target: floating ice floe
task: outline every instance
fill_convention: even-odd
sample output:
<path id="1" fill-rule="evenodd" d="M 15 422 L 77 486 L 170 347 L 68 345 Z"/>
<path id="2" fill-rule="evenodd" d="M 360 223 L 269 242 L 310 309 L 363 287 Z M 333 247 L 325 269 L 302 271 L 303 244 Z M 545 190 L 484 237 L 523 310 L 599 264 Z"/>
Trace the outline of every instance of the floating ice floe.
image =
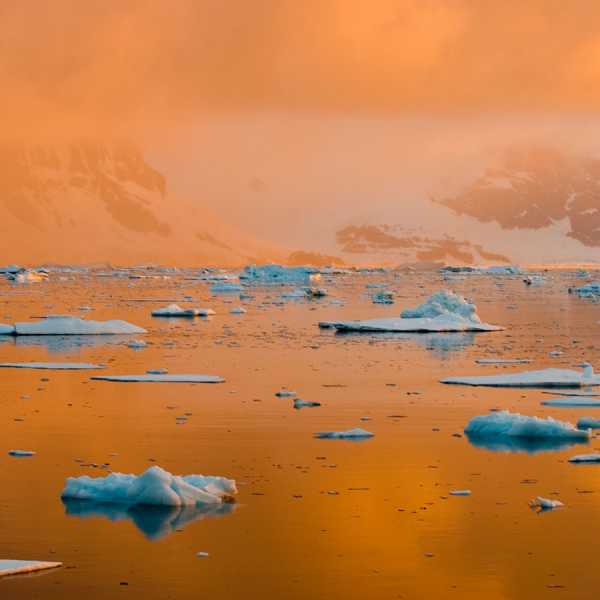
<path id="1" fill-rule="evenodd" d="M 248 265 L 240 275 L 240 279 L 252 285 L 277 285 L 293 283 L 308 283 L 311 281 L 319 279 L 320 276 L 316 269 L 309 267 L 288 267 L 275 264 L 267 265 Z"/>
<path id="2" fill-rule="evenodd" d="M 577 429 L 600 429 L 600 419 L 597 419 L 589 417 L 583 417 L 578 420 L 577 425 Z"/>
<path id="3" fill-rule="evenodd" d="M 121 504 L 132 506 L 142 505 L 163 506 L 190 506 L 213 505 L 231 501 L 237 492 L 235 481 L 224 477 L 195 475 L 180 476 L 174 475 L 157 466 L 153 466 L 140 475 L 113 473 L 105 477 L 94 478 L 86 476 L 68 478 L 61 495 L 62 499 L 72 499 Z"/>
<path id="4" fill-rule="evenodd" d="M 1 324 L 0 322 L 0 335 L 14 335 L 15 331 L 15 327 L 13 325 Z"/>
<path id="5" fill-rule="evenodd" d="M 576 294 L 582 297 L 600 296 L 600 282 L 596 281 L 578 287 L 568 289 L 568 293 Z"/>
<path id="6" fill-rule="evenodd" d="M 298 394 L 296 392 L 289 390 L 283 389 L 275 393 L 275 396 L 280 397 L 294 397 Z"/>
<path id="7" fill-rule="evenodd" d="M 318 402 L 312 401 L 305 401 L 299 398 L 295 398 L 293 401 L 293 406 L 296 410 L 297 409 L 308 407 L 318 407 L 322 405 Z"/>
<path id="8" fill-rule="evenodd" d="M 354 428 L 349 430 L 341 431 L 331 431 L 319 432 L 315 434 L 315 437 L 323 439 L 363 439 L 370 438 L 374 436 L 374 434 L 368 431 L 361 428 Z"/>
<path id="9" fill-rule="evenodd" d="M 546 406 L 563 407 L 600 407 L 600 398 L 587 398 L 580 396 L 567 397 L 555 398 L 547 400 L 543 400 L 541 404 Z"/>
<path id="10" fill-rule="evenodd" d="M 23 450 L 9 450 L 8 454 L 11 456 L 16 457 L 30 457 L 36 455 L 35 451 Z"/>
<path id="11" fill-rule="evenodd" d="M 134 375 L 115 375 L 95 376 L 90 378 L 94 380 L 117 382 L 152 382 L 175 383 L 221 383 L 225 381 L 222 377 L 213 375 L 197 374 L 174 374 L 148 373 L 144 374 Z"/>
<path id="12" fill-rule="evenodd" d="M 600 453 L 591 453 L 593 454 L 588 454 L 576 455 L 570 458 L 569 457 L 569 462 L 574 463 L 600 463 Z"/>
<path id="13" fill-rule="evenodd" d="M 62 562 L 34 561 L 36 560 L 0 560 L 0 577 L 29 573 L 46 570 L 57 568 L 62 566 Z"/>
<path id="14" fill-rule="evenodd" d="M 147 345 L 145 341 L 141 340 L 133 340 L 127 343 L 127 347 L 134 349 L 142 349 L 147 347 Z"/>
<path id="15" fill-rule="evenodd" d="M 476 312 L 476 307 L 460 296 L 447 290 L 443 290 L 434 294 L 424 303 L 414 309 L 407 309 L 402 312 L 400 317 L 367 320 L 322 322 L 318 324 L 322 328 L 334 328 L 340 331 L 384 332 L 446 332 L 469 331 L 495 331 L 502 330 L 502 327 L 482 323 Z"/>
<path id="16" fill-rule="evenodd" d="M 453 490 L 448 493 L 452 496 L 470 496 L 471 494 L 471 490 Z"/>
<path id="17" fill-rule="evenodd" d="M 20 284 L 32 283 L 44 281 L 48 280 L 48 274 L 45 270 L 41 270 L 37 271 L 25 269 L 19 269 L 19 271 L 7 273 L 6 276 L 9 281 Z"/>
<path id="18" fill-rule="evenodd" d="M 545 498 L 538 496 L 533 500 L 529 502 L 530 507 L 533 508 L 543 510 L 550 510 L 562 507 L 565 505 L 558 500 L 554 500 Z"/>
<path id="19" fill-rule="evenodd" d="M 235 307 L 230 310 L 230 314 L 239 315 L 246 314 L 246 309 L 242 307 Z"/>
<path id="20" fill-rule="evenodd" d="M 471 419 L 463 431 L 470 437 L 485 438 L 517 437 L 522 438 L 558 438 L 568 440 L 588 440 L 591 432 L 578 429 L 568 422 L 559 421 L 550 417 L 544 418 L 527 416 L 507 411 L 499 411 L 485 415 L 477 416 Z"/>
<path id="21" fill-rule="evenodd" d="M 237 294 L 243 291 L 242 285 L 237 283 L 231 282 L 218 282 L 211 285 L 210 290 L 213 293 L 233 294 Z"/>
<path id="22" fill-rule="evenodd" d="M 487 365 L 503 365 L 524 364 L 528 364 L 532 362 L 531 359 L 522 359 L 518 358 L 514 359 L 488 358 L 481 359 L 477 359 L 474 361 L 478 364 Z"/>
<path id="23" fill-rule="evenodd" d="M 507 387 L 574 388 L 596 385 L 600 385 L 600 376 L 594 374 L 592 366 L 587 364 L 582 372 L 566 369 L 558 369 L 552 368 L 535 371 L 526 371 L 501 375 L 454 377 L 442 379 L 440 383 L 451 384 L 457 384 L 474 386 Z"/>
<path id="24" fill-rule="evenodd" d="M 105 335 L 138 334 L 146 333 L 146 330 L 142 328 L 122 320 L 116 320 L 100 321 L 88 320 L 77 317 L 62 315 L 49 315 L 43 319 L 33 322 L 19 322 L 15 324 L 15 335 Z"/>
<path id="25" fill-rule="evenodd" d="M 174 303 L 165 307 L 153 310 L 150 314 L 154 317 L 193 317 L 198 316 L 197 310 L 192 308 L 188 309 L 182 308 L 178 305 Z"/>
<path id="26" fill-rule="evenodd" d="M 372 302 L 375 304 L 393 304 L 395 301 L 395 294 L 390 291 L 382 291 L 375 293 L 372 297 Z"/>
<path id="27" fill-rule="evenodd" d="M 23 362 L 19 363 L 0 363 L 0 368 L 15 368 L 30 369 L 53 370 L 93 370 L 104 369 L 106 365 L 92 364 L 94 363 L 62 362 Z"/>

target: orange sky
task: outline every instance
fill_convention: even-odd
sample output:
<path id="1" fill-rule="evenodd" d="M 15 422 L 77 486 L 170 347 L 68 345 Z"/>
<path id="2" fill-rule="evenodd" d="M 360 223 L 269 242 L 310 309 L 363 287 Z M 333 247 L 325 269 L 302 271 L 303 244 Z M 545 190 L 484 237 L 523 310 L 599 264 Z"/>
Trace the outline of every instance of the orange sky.
<path id="1" fill-rule="evenodd" d="M 594 0 L 443 0 L 204 0 L 150 1 L 4 0 L 0 6 L 0 108 L 17 134 L 22 135 L 25 128 L 63 131 L 84 126 L 105 129 L 108 124 L 142 126 L 169 124 L 187 114 L 206 109 L 327 110 L 358 112 L 421 112 L 594 110 L 600 98 L 600 5 Z"/>

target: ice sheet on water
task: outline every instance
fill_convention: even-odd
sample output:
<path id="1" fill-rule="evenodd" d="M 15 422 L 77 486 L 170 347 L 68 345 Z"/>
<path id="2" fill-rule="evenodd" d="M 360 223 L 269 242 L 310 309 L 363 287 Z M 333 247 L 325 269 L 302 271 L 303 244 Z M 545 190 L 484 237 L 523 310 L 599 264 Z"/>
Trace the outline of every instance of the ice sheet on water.
<path id="1" fill-rule="evenodd" d="M 484 376 L 449 377 L 440 381 L 446 384 L 457 384 L 475 386 L 504 387 L 526 387 L 555 388 L 582 387 L 600 384 L 600 376 L 593 374 L 591 367 L 586 367 L 583 372 L 573 370 L 549 368 L 547 369 L 498 375 Z"/>
<path id="2" fill-rule="evenodd" d="M 573 396 L 571 397 L 563 397 L 550 399 L 541 401 L 541 404 L 546 406 L 565 407 L 600 407 L 600 398 L 587 398 L 579 396 Z"/>
<path id="3" fill-rule="evenodd" d="M 240 279 L 252 285 L 271 285 L 295 283 L 309 283 L 311 280 L 318 279 L 318 275 L 317 269 L 310 267 L 290 267 L 274 264 L 266 265 L 248 265 L 240 275 Z"/>
<path id="4" fill-rule="evenodd" d="M 30 560 L 0 560 L 0 577 L 29 573 L 56 568 L 63 566 L 61 562 L 54 562 Z"/>
<path id="5" fill-rule="evenodd" d="M 331 431 L 319 432 L 315 434 L 315 437 L 323 439 L 363 439 L 370 438 L 374 436 L 374 434 L 368 431 L 361 428 L 354 428 L 349 430 L 341 431 Z"/>
<path id="6" fill-rule="evenodd" d="M 476 416 L 469 421 L 464 431 L 469 437 L 488 438 L 501 438 L 505 437 L 524 438 L 550 438 L 572 440 L 589 440 L 590 432 L 578 429 L 568 422 L 556 420 L 550 417 L 542 418 L 523 415 L 506 411 L 499 411 L 484 415 Z"/>
<path id="7" fill-rule="evenodd" d="M 15 331 L 16 335 L 105 335 L 138 334 L 147 332 L 142 328 L 122 320 L 94 321 L 66 315 L 49 315 L 42 320 L 31 322 L 19 322 L 15 324 Z"/>
<path id="8" fill-rule="evenodd" d="M 107 375 L 90 377 L 94 380 L 131 383 L 135 382 L 158 383 L 220 383 L 225 382 L 223 378 L 215 375 L 195 374 L 173 374 L 145 373 L 147 374 L 123 375 Z"/>
<path id="9" fill-rule="evenodd" d="M 191 506 L 218 505 L 231 500 L 237 492 L 235 481 L 224 477 L 195 475 L 180 476 L 174 475 L 154 465 L 140 475 L 113 473 L 105 477 L 94 478 L 86 476 L 68 478 L 61 495 L 62 499 L 74 499 L 131 506 L 142 505 L 165 506 Z"/>
<path id="10" fill-rule="evenodd" d="M 15 333 L 15 329 L 13 325 L 9 325 L 0 323 L 0 335 L 12 335 Z"/>
<path id="11" fill-rule="evenodd" d="M 90 363 L 66 362 L 22 362 L 18 363 L 0 363 L 0 368 L 18 368 L 29 369 L 52 370 L 93 370 L 104 369 L 106 365 L 102 365 Z"/>
<path id="12" fill-rule="evenodd" d="M 589 417 L 583 417 L 578 420 L 577 424 L 577 428 L 582 429 L 600 429 L 600 419 L 593 418 Z"/>
<path id="13" fill-rule="evenodd" d="M 596 453 L 592 453 L 590 454 L 586 454 L 576 455 L 570 458 L 569 457 L 569 462 L 574 463 L 600 463 L 600 454 Z"/>

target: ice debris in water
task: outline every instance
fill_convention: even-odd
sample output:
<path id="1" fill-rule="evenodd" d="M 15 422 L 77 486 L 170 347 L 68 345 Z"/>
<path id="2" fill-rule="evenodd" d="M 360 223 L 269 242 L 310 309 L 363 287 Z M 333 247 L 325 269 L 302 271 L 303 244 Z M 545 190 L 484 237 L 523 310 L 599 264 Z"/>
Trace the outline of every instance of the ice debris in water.
<path id="1" fill-rule="evenodd" d="M 124 504 L 131 506 L 138 505 L 171 506 L 196 506 L 208 504 L 218 504 L 231 501 L 237 492 L 235 481 L 224 477 L 195 475 L 180 476 L 174 475 L 154 465 L 140 475 L 113 473 L 105 477 L 94 478 L 86 476 L 68 478 L 61 495 L 62 499 L 74 499 L 100 502 Z"/>
<path id="2" fill-rule="evenodd" d="M 127 344 L 128 347 L 134 349 L 141 349 L 146 348 L 147 345 L 145 341 L 136 339 L 129 342 Z"/>
<path id="3" fill-rule="evenodd" d="M 236 294 L 242 292 L 243 288 L 241 284 L 236 283 L 232 282 L 218 282 L 211 285 L 210 290 L 213 293 Z"/>
<path id="4" fill-rule="evenodd" d="M 568 397 L 563 397 L 550 399 L 541 401 L 541 404 L 546 406 L 565 407 L 600 407 L 600 398 L 587 398 L 579 396 L 570 396 Z"/>
<path id="5" fill-rule="evenodd" d="M 320 276 L 316 269 L 311 267 L 288 267 L 275 264 L 268 264 L 266 265 L 248 265 L 240 275 L 240 279 L 254 285 L 266 285 L 294 283 L 307 283 L 314 280 L 317 280 Z"/>
<path id="6" fill-rule="evenodd" d="M 471 490 L 453 490 L 448 493 L 452 496 L 470 496 L 471 494 Z"/>
<path id="7" fill-rule="evenodd" d="M 15 324 L 15 335 L 104 335 L 137 334 L 146 333 L 145 329 L 121 320 L 96 321 L 65 315 L 49 315 L 40 321 L 30 322 L 19 322 Z"/>
<path id="8" fill-rule="evenodd" d="M 542 510 L 549 510 L 562 507 L 565 505 L 558 500 L 554 500 L 545 498 L 539 496 L 529 502 L 530 508 L 536 508 Z"/>
<path id="9" fill-rule="evenodd" d="M 583 417 L 578 420 L 577 425 L 577 429 L 600 429 L 600 419 L 593 418 L 589 417 Z"/>
<path id="10" fill-rule="evenodd" d="M 31 560 L 0 560 L 0 577 L 29 573 L 56 568 L 63 566 L 61 562 L 54 562 Z"/>
<path id="11" fill-rule="evenodd" d="M 393 304 L 395 301 L 395 294 L 391 291 L 382 291 L 375 293 L 372 297 L 372 302 L 376 304 Z"/>
<path id="12" fill-rule="evenodd" d="M 247 312 L 245 308 L 241 307 L 235 307 L 230 310 L 231 315 L 232 314 L 237 315 L 245 314 Z"/>
<path id="13" fill-rule="evenodd" d="M 442 379 L 441 382 L 447 384 L 457 384 L 475 386 L 504 387 L 524 387 L 575 388 L 596 385 L 600 385 L 600 376 L 594 374 L 593 368 L 589 363 L 585 363 L 583 372 L 566 369 L 558 369 L 552 368 L 535 371 L 526 371 L 501 375 L 481 376 L 453 377 Z"/>
<path id="14" fill-rule="evenodd" d="M 165 307 L 153 310 L 151 314 L 154 317 L 193 317 L 197 316 L 197 312 L 195 308 L 187 309 L 182 308 L 178 305 L 173 303 Z"/>
<path id="15" fill-rule="evenodd" d="M 312 401 L 305 401 L 299 398 L 294 398 L 293 403 L 293 407 L 297 409 L 308 407 L 318 407 L 322 405 L 318 402 Z"/>
<path id="16" fill-rule="evenodd" d="M 569 293 L 577 294 L 577 295 L 585 297 L 588 296 L 600 296 L 600 282 L 595 281 L 576 288 L 569 288 Z"/>
<path id="17" fill-rule="evenodd" d="M 11 450 L 7 453 L 11 456 L 16 457 L 30 457 L 35 455 L 36 454 L 34 451 L 26 450 L 18 450 L 14 449 L 16 450 Z"/>
<path id="18" fill-rule="evenodd" d="M 1 324 L 0 322 L 0 335 L 14 335 L 15 331 L 15 327 L 13 325 Z"/>
<path id="19" fill-rule="evenodd" d="M 279 391 L 274 394 L 278 397 L 293 397 L 297 395 L 297 393 L 286 389 L 283 389 Z"/>
<path id="20" fill-rule="evenodd" d="M 503 328 L 483 323 L 477 314 L 475 306 L 453 292 L 444 290 L 433 294 L 425 303 L 413 309 L 407 309 L 402 312 L 400 317 L 384 318 L 367 320 L 322 322 L 318 324 L 322 328 L 334 328 L 341 331 L 389 332 L 442 332 L 465 331 L 497 331 Z"/>
<path id="21" fill-rule="evenodd" d="M 569 462 L 574 463 L 600 463 L 600 453 L 591 453 L 593 454 L 588 454 L 576 455 L 570 458 L 569 457 Z"/>
<path id="22" fill-rule="evenodd" d="M 0 363 L 0 368 L 17 368 L 28 369 L 51 370 L 92 370 L 105 369 L 104 365 L 90 363 L 66 362 L 63 363 L 59 362 L 23 362 L 21 363 Z"/>
<path id="23" fill-rule="evenodd" d="M 331 431 L 319 432 L 315 434 L 315 437 L 323 439 L 360 439 L 369 438 L 374 436 L 374 434 L 368 431 L 361 428 L 354 428 L 349 430 L 341 431 Z"/>
<path id="24" fill-rule="evenodd" d="M 115 375 L 95 376 L 90 378 L 93 380 L 107 381 L 116 382 L 152 382 L 175 383 L 220 383 L 225 382 L 223 378 L 215 375 L 193 374 L 163 374 L 162 372 L 157 374 L 153 373 L 149 373 L 137 375 Z"/>
<path id="25" fill-rule="evenodd" d="M 550 417 L 544 418 L 527 416 L 507 411 L 500 411 L 485 415 L 477 416 L 471 419 L 464 430 L 467 435 L 475 437 L 509 437 L 532 438 L 554 438 L 587 440 L 590 436 L 590 432 L 575 428 L 571 423 L 556 420 Z"/>

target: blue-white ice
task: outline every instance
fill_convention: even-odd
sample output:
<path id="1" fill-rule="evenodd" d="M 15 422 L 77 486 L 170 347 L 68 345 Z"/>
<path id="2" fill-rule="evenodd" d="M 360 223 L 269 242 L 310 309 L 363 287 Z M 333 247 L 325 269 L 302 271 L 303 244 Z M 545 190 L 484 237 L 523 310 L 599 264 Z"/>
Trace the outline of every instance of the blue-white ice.
<path id="1" fill-rule="evenodd" d="M 108 335 L 131 334 L 140 334 L 147 332 L 142 328 L 122 320 L 116 320 L 100 321 L 88 320 L 77 317 L 62 315 L 50 315 L 45 318 L 38 321 L 28 322 L 21 322 L 15 323 L 15 335 Z"/>
<path id="2" fill-rule="evenodd" d="M 92 370 L 105 369 L 104 365 L 90 363 L 68 362 L 21 362 L 19 363 L 0 363 L 0 368 L 16 368 L 29 369 L 52 370 Z"/>
<path id="3" fill-rule="evenodd" d="M 230 501 L 237 492 L 235 481 L 224 477 L 195 475 L 180 476 L 174 475 L 154 465 L 140 475 L 113 473 L 105 477 L 94 478 L 86 476 L 68 478 L 61 495 L 63 499 L 85 500 L 103 503 L 112 503 L 130 506 L 141 505 L 164 506 L 191 506 L 216 505 Z"/>
<path id="4" fill-rule="evenodd" d="M 591 454 L 586 454 L 576 455 L 570 458 L 569 457 L 569 462 L 574 463 L 600 463 L 600 454 L 596 453 Z"/>
<path id="5" fill-rule="evenodd" d="M 223 378 L 215 375 L 195 374 L 172 374 L 150 373 L 145 374 L 123 375 L 107 375 L 90 377 L 94 380 L 117 382 L 130 383 L 138 382 L 147 383 L 220 383 L 224 382 Z"/>
<path id="6" fill-rule="evenodd" d="M 31 560 L 0 560 L 0 577 L 29 573 L 56 568 L 62 566 L 62 563 L 58 562 L 54 562 Z"/>
<path id="7" fill-rule="evenodd" d="M 552 368 L 535 371 L 526 371 L 501 375 L 481 376 L 451 377 L 442 379 L 441 382 L 447 384 L 457 384 L 474 386 L 507 387 L 574 388 L 596 385 L 600 385 L 600 376 L 594 374 L 592 367 L 588 364 L 582 372 L 566 369 L 556 369 Z"/>
<path id="8" fill-rule="evenodd" d="M 328 431 L 316 433 L 314 437 L 325 439 L 364 439 L 369 438 L 374 436 L 374 434 L 368 431 L 361 428 L 354 428 L 349 430 L 341 431 Z"/>
<path id="9" fill-rule="evenodd" d="M 600 419 L 593 418 L 589 417 L 583 417 L 578 420 L 577 424 L 577 428 L 582 429 L 600 429 Z"/>
<path id="10" fill-rule="evenodd" d="M 570 423 L 556 420 L 550 417 L 544 418 L 527 416 L 507 411 L 499 411 L 485 415 L 477 416 L 471 419 L 464 430 L 467 435 L 480 438 L 497 438 L 508 437 L 531 438 L 554 438 L 564 440 L 588 440 L 591 432 L 578 429 Z"/>
<path id="11" fill-rule="evenodd" d="M 572 396 L 570 397 L 563 397 L 550 399 L 541 401 L 541 404 L 546 406 L 563 407 L 600 407 L 600 398 L 587 398 L 579 396 Z"/>
<path id="12" fill-rule="evenodd" d="M 275 264 L 267 265 L 248 265 L 240 275 L 240 279 L 251 285 L 267 285 L 290 284 L 307 284 L 311 281 L 318 278 L 318 274 L 317 269 L 310 267 L 288 267 Z"/>

